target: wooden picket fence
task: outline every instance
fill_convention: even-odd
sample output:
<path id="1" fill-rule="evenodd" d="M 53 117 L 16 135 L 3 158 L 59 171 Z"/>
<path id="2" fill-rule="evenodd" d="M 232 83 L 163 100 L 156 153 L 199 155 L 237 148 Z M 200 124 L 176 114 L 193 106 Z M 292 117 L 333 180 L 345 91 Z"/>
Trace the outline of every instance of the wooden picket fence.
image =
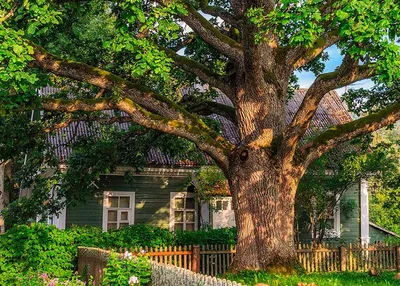
<path id="1" fill-rule="evenodd" d="M 298 261 L 307 272 L 328 272 L 351 271 L 367 271 L 372 267 L 376 267 L 385 270 L 400 270 L 400 246 L 396 246 L 387 244 L 380 244 L 365 246 L 348 244 L 348 246 L 334 247 L 327 245 L 321 245 L 317 247 L 310 245 L 303 244 L 297 246 L 296 250 Z M 121 253 L 127 251 L 134 253 L 132 254 L 143 252 L 153 261 L 188 269 L 194 272 L 212 276 L 224 273 L 230 266 L 234 258 L 236 251 L 235 246 L 221 245 L 208 245 L 204 246 L 181 246 L 153 248 L 144 248 L 120 249 Z"/>

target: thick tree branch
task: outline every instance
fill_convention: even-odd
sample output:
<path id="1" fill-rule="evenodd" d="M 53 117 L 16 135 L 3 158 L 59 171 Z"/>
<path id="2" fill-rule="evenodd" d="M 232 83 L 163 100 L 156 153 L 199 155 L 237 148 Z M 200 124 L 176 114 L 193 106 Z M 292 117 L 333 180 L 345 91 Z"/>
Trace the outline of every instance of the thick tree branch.
<path id="1" fill-rule="evenodd" d="M 125 96 L 124 97 L 118 100 L 105 99 L 69 100 L 52 99 L 46 98 L 42 99 L 42 109 L 49 111 L 59 111 L 69 113 L 79 111 L 93 111 L 114 109 L 118 109 L 128 114 L 133 122 L 145 127 L 184 138 L 194 142 L 199 149 L 207 153 L 217 162 L 220 167 L 226 171 L 228 167 L 228 160 L 227 153 L 231 151 L 234 146 L 229 143 L 220 136 L 213 137 L 202 129 L 192 125 L 187 125 L 184 121 L 176 119 L 169 119 L 159 115 L 151 113 Z"/>
<path id="2" fill-rule="evenodd" d="M 311 48 L 302 47 L 297 47 L 290 49 L 287 53 L 286 60 L 286 64 L 291 67 L 295 70 L 305 65 L 314 59 L 322 53 L 326 49 L 338 42 L 340 38 L 338 30 L 334 30 L 326 33 L 322 35 L 320 39 L 319 38 Z"/>
<path id="3" fill-rule="evenodd" d="M 234 15 L 222 8 L 217 6 L 210 6 L 208 0 L 200 0 L 199 2 L 201 11 L 202 11 L 207 14 L 217 17 L 219 17 L 223 20 L 229 24 L 236 27 L 238 22 Z"/>
<path id="4" fill-rule="evenodd" d="M 290 159 L 293 157 L 295 149 L 300 139 L 305 133 L 308 128 L 322 98 L 330 91 L 350 84 L 361 80 L 369 78 L 375 75 L 375 65 L 365 65 L 361 66 L 357 65 L 357 61 L 346 55 L 339 69 L 333 72 L 319 75 L 315 81 L 308 90 L 297 112 L 292 121 L 287 128 L 285 136 L 286 141 L 285 151 Z"/>
<path id="5" fill-rule="evenodd" d="M 181 56 L 174 52 L 173 50 L 161 47 L 160 48 L 166 52 L 167 56 L 174 60 L 175 65 L 176 65 L 187 71 L 196 75 L 199 79 L 220 90 L 227 96 L 232 99 L 234 95 L 234 91 L 225 81 L 225 77 L 214 72 L 210 70 L 204 65 L 196 61 L 184 56 Z"/>
<path id="6" fill-rule="evenodd" d="M 49 53 L 42 48 L 32 43 L 30 43 L 34 48 L 34 64 L 44 70 L 49 71 L 56 75 L 73 79 L 80 81 L 87 82 L 95 86 L 108 90 L 112 90 L 120 95 L 128 97 L 133 101 L 144 108 L 169 119 L 176 119 L 183 120 L 186 124 L 195 125 L 207 132 L 213 132 L 196 116 L 191 114 L 175 103 L 168 99 L 156 93 L 147 87 L 130 82 L 107 71 L 97 68 L 92 67 L 83 63 L 75 62 L 61 59 Z"/>
<path id="7" fill-rule="evenodd" d="M 188 112 L 181 107 L 157 94 L 143 86 L 137 85 L 123 79 L 109 72 L 80 63 L 71 61 L 62 60 L 50 54 L 40 47 L 31 43 L 34 48 L 34 63 L 39 67 L 56 75 L 90 83 L 103 89 L 112 90 L 122 97 L 122 100 L 106 98 L 84 99 L 79 99 L 71 101 L 65 100 L 43 99 L 43 107 L 47 110 L 51 110 L 67 112 L 104 110 L 117 108 L 128 113 L 132 117 L 132 121 L 145 127 L 185 138 L 193 142 L 203 151 L 209 154 L 222 168 L 227 169 L 227 160 L 226 153 L 233 148 L 233 145 L 217 134 L 196 116 Z"/>
<path id="8" fill-rule="evenodd" d="M 311 142 L 306 144 L 299 149 L 299 153 L 305 157 L 303 162 L 304 166 L 308 166 L 312 161 L 318 158 L 323 154 L 335 147 L 339 144 L 350 140 L 362 135 L 370 133 L 394 123 L 400 119 L 400 101 L 387 107 L 377 112 L 351 122 L 331 127 L 329 129 L 318 136 Z"/>
<path id="9" fill-rule="evenodd" d="M 219 115 L 227 119 L 236 124 L 237 124 L 236 114 L 235 109 L 231 106 L 226 105 L 215 102 L 202 102 L 202 103 L 189 107 L 188 109 L 193 112 L 197 114 L 205 116 L 215 114 Z"/>
<path id="10" fill-rule="evenodd" d="M 45 133 L 49 133 L 66 127 L 70 125 L 73 122 L 83 122 L 81 121 L 90 122 L 97 122 L 103 125 L 111 125 L 115 123 L 128 123 L 132 122 L 132 121 L 131 117 L 127 116 L 123 116 L 119 117 L 117 116 L 113 117 L 97 116 L 89 115 L 77 117 L 72 117 L 70 113 L 67 119 L 63 121 L 48 127 L 44 130 Z"/>
<path id="11" fill-rule="evenodd" d="M 228 57 L 238 62 L 243 62 L 243 51 L 241 45 L 231 38 L 223 34 L 198 12 L 188 3 L 186 2 L 185 7 L 188 12 L 186 16 L 182 14 L 179 17 L 188 25 L 207 43 L 212 46 L 217 50 Z M 159 2 L 164 2 L 167 0 L 159 0 Z"/>

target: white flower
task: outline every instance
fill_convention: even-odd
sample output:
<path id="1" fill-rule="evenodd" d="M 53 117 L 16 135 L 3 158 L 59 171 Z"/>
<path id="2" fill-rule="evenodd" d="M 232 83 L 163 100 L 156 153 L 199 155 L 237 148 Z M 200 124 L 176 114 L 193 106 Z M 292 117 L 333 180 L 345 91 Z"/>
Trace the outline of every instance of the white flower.
<path id="1" fill-rule="evenodd" d="M 136 284 L 140 283 L 139 282 L 139 281 L 138 277 L 135 276 L 131 276 L 128 282 L 129 285 Z"/>
<path id="2" fill-rule="evenodd" d="M 124 254 L 124 259 L 132 259 L 133 256 L 132 253 L 128 252 L 127 250 Z"/>
<path id="3" fill-rule="evenodd" d="M 145 254 L 146 252 L 146 251 L 142 249 L 140 252 L 141 254 Z"/>

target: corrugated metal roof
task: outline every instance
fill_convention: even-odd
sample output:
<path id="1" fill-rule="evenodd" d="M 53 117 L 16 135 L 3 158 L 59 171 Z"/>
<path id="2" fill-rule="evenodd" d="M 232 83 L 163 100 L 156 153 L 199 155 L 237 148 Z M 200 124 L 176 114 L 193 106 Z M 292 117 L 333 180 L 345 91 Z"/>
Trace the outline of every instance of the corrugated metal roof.
<path id="1" fill-rule="evenodd" d="M 333 125 L 346 123 L 352 120 L 351 116 L 335 91 L 331 91 L 325 95 L 319 106 L 315 115 L 312 120 L 311 126 L 307 131 L 305 137 L 315 134 L 328 128 Z M 83 122 L 73 122 L 67 127 L 58 130 L 53 134 L 48 134 L 47 138 L 61 162 L 65 162 L 70 156 L 72 151 L 70 145 L 76 141 L 80 136 L 98 136 L 99 123 L 87 123 Z M 153 147 L 148 154 L 148 162 L 150 165 L 177 166 L 193 166 L 197 164 L 188 160 L 178 161 L 173 159 Z M 210 116 L 221 123 L 223 136 L 228 140 L 234 144 L 239 143 L 239 133 L 237 128 L 232 122 L 221 116 L 215 114 Z M 300 106 L 306 92 L 306 89 L 297 90 L 288 102 L 286 111 L 287 115 L 286 121 L 289 123 Z M 56 89 L 49 87 L 39 90 L 39 94 L 43 96 L 56 92 Z M 233 105 L 225 95 L 220 95 L 215 101 L 228 105 Z M 130 123 L 114 123 L 114 125 L 122 130 L 127 130 Z M 112 115 L 112 111 L 105 111 L 106 114 Z"/>

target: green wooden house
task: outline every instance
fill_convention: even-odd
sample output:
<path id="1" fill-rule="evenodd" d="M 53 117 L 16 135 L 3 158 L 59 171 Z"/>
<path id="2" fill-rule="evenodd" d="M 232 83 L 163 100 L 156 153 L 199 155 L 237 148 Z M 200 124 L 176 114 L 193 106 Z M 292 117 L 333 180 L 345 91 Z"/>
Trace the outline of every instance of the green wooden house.
<path id="1" fill-rule="evenodd" d="M 125 166 L 118 167 L 115 173 L 101 176 L 100 180 L 94 183 L 98 189 L 98 194 L 88 199 L 87 203 L 73 207 L 67 206 L 58 217 L 49 218 L 49 222 L 63 229 L 72 225 L 88 225 L 101 227 L 104 231 L 134 224 L 148 224 L 172 230 L 196 230 L 206 225 L 214 228 L 231 227 L 235 225 L 235 221 L 231 197 L 216 197 L 210 202 L 205 203 L 196 201 L 196 193 L 194 187 L 188 183 L 199 167 L 188 161 L 177 161 L 170 158 L 158 150 L 152 149 L 148 155 L 148 164 L 144 171 L 136 175 L 134 182 L 127 183 L 124 179 L 124 174 L 129 168 Z M 343 241 L 350 242 L 362 241 L 367 242 L 381 241 L 387 236 L 396 235 L 369 222 L 368 199 L 368 184 L 364 181 L 357 182 L 345 192 L 345 197 L 353 198 L 357 205 L 356 209 L 350 217 L 343 216 L 338 208 L 332 218 L 332 224 L 331 235 Z M 307 136 L 311 135 L 316 130 L 320 130 L 332 125 L 350 121 L 351 117 L 336 92 L 329 92 L 323 99 L 313 120 Z M 71 152 L 66 143 L 72 142 L 80 136 L 87 136 L 91 134 L 89 125 L 84 122 L 73 122 L 68 127 L 58 130 L 56 134 L 48 135 L 49 140 L 61 162 L 66 162 Z M 223 135 L 235 144 L 239 137 L 235 125 L 226 119 L 217 115 L 211 116 L 221 122 Z M 287 111 L 288 123 L 294 115 L 301 103 L 306 90 L 298 90 L 287 104 Z M 302 229 L 302 240 L 306 242 L 310 239 L 310 231 Z M 231 104 L 227 98 L 220 96 L 217 100 L 225 104 Z M 42 94 L 54 92 L 50 87 L 41 90 Z M 127 123 L 120 123 L 120 128 L 127 128 Z"/>

